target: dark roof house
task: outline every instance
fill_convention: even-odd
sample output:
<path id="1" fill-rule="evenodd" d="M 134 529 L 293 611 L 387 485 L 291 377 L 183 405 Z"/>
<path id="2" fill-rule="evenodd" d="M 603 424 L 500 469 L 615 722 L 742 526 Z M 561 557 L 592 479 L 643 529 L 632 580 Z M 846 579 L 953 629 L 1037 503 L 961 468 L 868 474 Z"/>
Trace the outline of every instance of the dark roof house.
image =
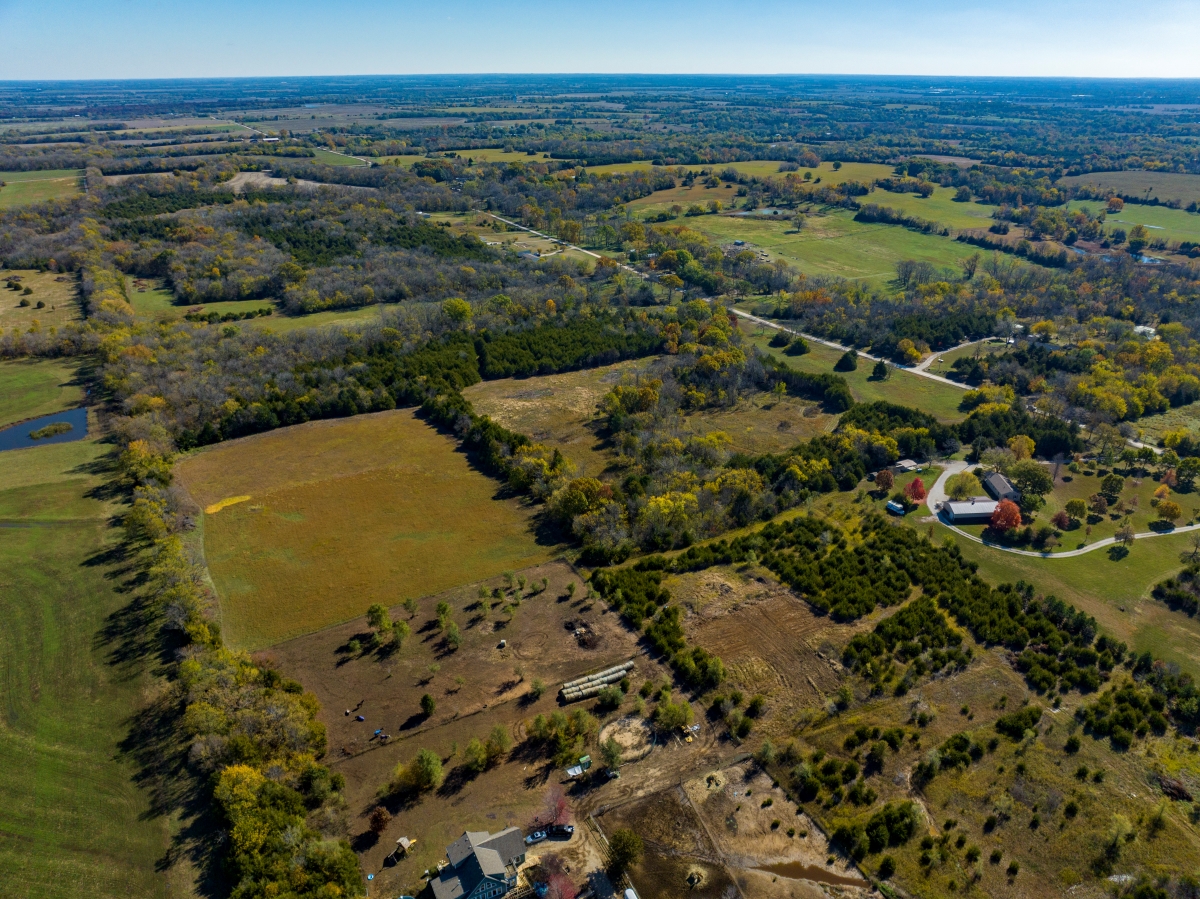
<path id="1" fill-rule="evenodd" d="M 467 832 L 446 849 L 450 864 L 429 884 L 435 899 L 492 899 L 503 896 L 516 886 L 517 870 L 525 860 L 525 844 L 519 828 L 511 827 L 496 834 L 485 832 Z"/>
<path id="2" fill-rule="evenodd" d="M 1017 503 L 1020 499 L 1020 493 L 1008 479 L 1008 478 L 999 472 L 991 472 L 983 478 L 983 486 L 996 501 L 1009 500 Z"/>

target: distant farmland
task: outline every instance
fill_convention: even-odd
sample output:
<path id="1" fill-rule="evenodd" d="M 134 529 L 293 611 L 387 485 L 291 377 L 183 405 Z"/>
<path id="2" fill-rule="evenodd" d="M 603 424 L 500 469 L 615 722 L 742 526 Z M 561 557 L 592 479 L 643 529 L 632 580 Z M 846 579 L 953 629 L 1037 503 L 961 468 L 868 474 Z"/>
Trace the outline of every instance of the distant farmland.
<path id="1" fill-rule="evenodd" d="M 1200 175 L 1160 172 L 1130 171 L 1098 172 L 1061 178 L 1059 183 L 1065 185 L 1086 185 L 1102 189 L 1109 188 L 1123 195 L 1156 198 L 1160 200 L 1178 200 L 1185 205 L 1200 201 Z"/>
<path id="2" fill-rule="evenodd" d="M 298 426 L 215 446 L 184 460 L 177 468 L 179 479 L 202 509 L 234 496 L 250 498 L 203 517 L 205 554 L 220 598 L 223 633 L 232 646 L 259 648 L 360 615 L 375 601 L 389 605 L 548 560 L 554 548 L 535 539 L 532 514 L 516 499 L 498 499 L 496 482 L 472 468 L 453 440 L 438 433 L 406 410 Z"/>
<path id="3" fill-rule="evenodd" d="M 47 170 L 43 171 L 13 172 L 0 172 L 0 181 L 6 185 L 0 189 L 0 209 L 9 208 L 52 199 L 68 198 L 78 195 L 80 191 L 79 184 L 82 172 L 75 170 Z"/>

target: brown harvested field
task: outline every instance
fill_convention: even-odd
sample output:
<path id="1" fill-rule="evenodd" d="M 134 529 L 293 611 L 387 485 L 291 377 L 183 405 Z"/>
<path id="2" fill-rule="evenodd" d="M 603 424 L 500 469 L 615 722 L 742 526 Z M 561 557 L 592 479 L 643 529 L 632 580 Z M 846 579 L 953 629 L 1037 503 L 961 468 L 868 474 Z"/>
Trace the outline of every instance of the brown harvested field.
<path id="1" fill-rule="evenodd" d="M 643 652 L 639 636 L 602 603 L 587 599 L 580 576 L 565 562 L 552 562 L 518 572 L 527 579 L 526 594 L 546 577 L 548 588 L 521 601 L 510 621 L 498 606 L 488 613 L 479 605 L 478 584 L 463 586 L 423 600 L 412 619 L 403 607 L 392 608 L 392 617 L 409 623 L 413 633 L 397 652 L 375 651 L 352 657 L 345 649 L 352 638 L 367 644 L 368 629 L 363 618 L 280 644 L 255 656 L 299 680 L 318 697 L 329 736 L 327 763 L 347 778 L 345 820 L 332 822 L 328 831 L 348 836 L 363 857 L 364 870 L 376 874 L 381 895 L 418 894 L 420 872 L 443 856 L 445 846 L 467 829 L 495 831 L 510 825 L 527 827 L 542 808 L 548 791 L 565 778 L 546 758 L 521 746 L 527 721 L 537 714 L 593 706 L 593 701 L 561 707 L 556 691 L 562 682 L 633 658 L 636 679 L 664 680 L 669 672 Z M 422 747 L 440 753 L 447 775 L 445 786 L 414 804 L 388 803 L 395 817 L 378 843 L 366 836 L 367 816 L 376 803 L 376 794 L 399 762 L 410 761 Z M 514 748 L 505 762 L 473 779 L 465 776 L 453 751 L 475 737 L 484 739 L 496 724 L 510 732 Z M 465 638 L 460 649 L 450 652 L 436 628 L 436 605 L 446 601 Z M 384 858 L 401 835 L 420 840 L 412 856 L 392 866 Z M 420 697 L 427 692 L 436 699 L 437 709 L 429 720 L 420 713 Z M 583 624 L 597 637 L 594 648 L 586 648 L 572 633 Z M 483 582 L 487 591 L 500 587 L 509 603 L 513 594 L 502 577 Z M 535 678 L 546 683 L 545 694 L 535 702 L 527 695 Z M 582 842 L 579 834 L 569 844 L 551 843 L 538 848 L 559 851 Z M 386 746 L 372 737 L 379 728 L 391 737 Z M 576 583 L 575 597 L 568 597 L 567 585 Z M 651 764 L 639 761 L 630 771 Z"/>
<path id="2" fill-rule="evenodd" d="M 77 286 L 77 278 L 74 274 L 25 270 L 6 270 L 0 273 L 0 329 L 7 331 L 13 328 L 26 330 L 36 322 L 42 327 L 60 326 L 82 318 Z M 12 277 L 19 278 L 21 289 L 13 290 L 4 286 L 3 282 Z M 24 294 L 24 287 L 32 288 L 32 294 Z M 35 308 L 39 301 L 45 303 L 42 309 Z M 20 306 L 22 300 L 28 300 L 28 306 Z"/>
<path id="3" fill-rule="evenodd" d="M 789 729 L 797 711 L 805 708 L 820 709 L 841 684 L 844 674 L 839 660 L 842 649 L 854 633 L 874 625 L 877 618 L 853 624 L 839 624 L 812 611 L 809 605 L 764 571 L 726 566 L 670 577 L 663 584 L 686 610 L 684 625 L 689 641 L 719 655 L 727 668 L 729 684 L 749 696 L 761 692 L 767 699 L 767 718 L 756 729 L 771 731 L 773 724 Z"/>
<path id="4" fill-rule="evenodd" d="M 1111 189 L 1118 193 L 1162 200 L 1177 200 L 1184 204 L 1200 201 L 1200 176 L 1192 174 L 1161 172 L 1131 171 L 1097 172 L 1061 178 L 1060 183 L 1066 185 L 1085 185 L 1102 189 Z"/>
<path id="5" fill-rule="evenodd" d="M 464 391 L 477 412 L 487 415 L 505 426 L 530 436 L 536 441 L 559 448 L 577 467 L 578 476 L 600 477 L 615 460 L 615 455 L 604 437 L 602 424 L 597 414 L 597 406 L 604 395 L 623 379 L 643 375 L 653 377 L 656 369 L 669 363 L 669 358 L 659 357 L 653 359 L 633 360 L 565 374 L 480 382 Z M 778 452 L 835 427 L 838 417 L 822 413 L 817 405 L 794 397 L 777 398 L 773 394 L 759 393 L 746 397 L 729 409 L 715 409 L 686 415 L 683 420 L 688 433 L 703 434 L 721 430 L 729 436 L 734 450 L 751 453 Z"/>
<path id="6" fill-rule="evenodd" d="M 362 614 L 375 601 L 388 605 L 547 560 L 556 548 L 536 533 L 536 519 L 527 503 L 503 496 L 497 482 L 474 469 L 453 440 L 439 433 L 406 409 L 330 421 L 314 422 L 224 443 L 188 456 L 177 465 L 177 478 L 202 510 L 206 560 L 219 596 L 223 633 L 231 646 L 258 649 Z"/>

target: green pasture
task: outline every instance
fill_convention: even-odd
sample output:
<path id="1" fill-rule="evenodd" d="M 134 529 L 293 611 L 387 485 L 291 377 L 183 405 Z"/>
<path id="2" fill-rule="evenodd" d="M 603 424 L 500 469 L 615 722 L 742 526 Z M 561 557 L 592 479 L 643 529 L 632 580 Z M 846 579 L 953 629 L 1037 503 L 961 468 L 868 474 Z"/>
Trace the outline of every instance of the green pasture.
<path id="1" fill-rule="evenodd" d="M 872 362 L 860 359 L 858 370 L 839 374 L 846 378 L 856 402 L 870 402 L 881 400 L 916 407 L 946 422 L 962 421 L 966 415 L 958 409 L 964 390 L 902 370 L 893 369 L 890 379 L 879 381 L 871 379 Z M 755 347 L 785 362 L 797 370 L 813 373 L 832 373 L 834 365 L 843 354 L 839 351 L 809 340 L 810 352 L 801 356 L 785 356 L 781 349 L 769 347 L 769 340 L 776 332 L 772 329 L 743 322 L 742 328 L 752 328 L 750 340 Z"/>
<path id="2" fill-rule="evenodd" d="M 356 158 L 334 152 L 321 148 L 314 148 L 315 162 L 322 164 L 333 166 L 363 166 L 368 164 Z"/>
<path id="3" fill-rule="evenodd" d="M 25 172 L 0 172 L 0 180 L 6 185 L 0 189 L 0 209 L 8 208 L 55 199 L 64 199 L 79 195 L 82 172 L 78 170 L 46 170 Z"/>
<path id="4" fill-rule="evenodd" d="M 77 407 L 84 401 L 84 390 L 78 378 L 78 364 L 69 361 L 50 359 L 0 361 L 0 427 Z M 14 457 L 0 454 L 0 468 L 6 467 L 4 463 Z"/>
<path id="5" fill-rule="evenodd" d="M 954 201 L 955 189 L 938 187 L 930 197 L 924 198 L 914 193 L 896 193 L 878 189 L 871 192 L 868 196 L 858 198 L 861 204 L 872 203 L 894 209 L 907 214 L 920 217 L 944 225 L 952 230 L 987 229 L 992 222 L 992 214 L 998 207 L 992 205 L 974 202 L 958 202 Z"/>
<path id="6" fill-rule="evenodd" d="M 0 723 L 0 834 L 0 893 L 15 897 L 152 897 L 168 895 L 167 877 L 156 869 L 169 848 L 168 820 L 151 810 L 149 794 L 134 782 L 138 772 L 123 743 L 150 686 L 142 649 L 123 655 L 140 633 L 128 633 L 122 612 L 131 603 L 117 561 L 106 557 L 115 547 L 115 531 L 108 520 L 117 509 L 94 495 L 105 481 L 109 447 L 89 440 L 0 453 L 0 613 L 5 623 L 0 630 Z"/>
<path id="7" fill-rule="evenodd" d="M 1150 240 L 1161 239 L 1178 242 L 1187 241 L 1200 242 L 1200 216 L 1181 210 L 1161 207 L 1127 204 L 1121 212 L 1107 214 L 1106 223 L 1110 228 L 1122 228 L 1128 232 L 1136 224 L 1145 225 Z M 1083 208 L 1095 214 L 1105 209 L 1105 204 L 1098 201 L 1072 201 L 1068 206 L 1073 209 Z"/>
<path id="8" fill-rule="evenodd" d="M 896 225 L 856 223 L 852 214 L 841 209 L 808 216 L 804 229 L 795 233 L 793 223 L 733 215 L 699 216 L 685 220 L 689 226 L 707 234 L 720 244 L 744 239 L 751 249 L 763 249 L 771 259 L 780 258 L 807 274 L 886 282 L 894 279 L 896 262 L 908 259 L 931 262 L 934 266 L 956 269 L 961 262 L 976 252 L 976 248 L 943 237 L 915 232 Z"/>
<path id="9" fill-rule="evenodd" d="M 173 291 L 158 280 L 148 282 L 142 290 L 136 287 L 134 279 L 127 277 L 126 293 L 137 317 L 153 321 L 162 321 L 182 317 L 187 310 L 185 307 L 176 306 L 174 302 L 175 298 Z"/>
<path id="10" fill-rule="evenodd" d="M 1186 205 L 1193 202 L 1200 202 L 1200 175 L 1176 173 L 1135 171 L 1118 171 L 1114 172 L 1096 172 L 1075 176 L 1063 177 L 1058 183 L 1065 186 L 1080 184 L 1102 189 L 1110 189 L 1127 196 L 1140 196 L 1150 199 L 1177 200 Z"/>

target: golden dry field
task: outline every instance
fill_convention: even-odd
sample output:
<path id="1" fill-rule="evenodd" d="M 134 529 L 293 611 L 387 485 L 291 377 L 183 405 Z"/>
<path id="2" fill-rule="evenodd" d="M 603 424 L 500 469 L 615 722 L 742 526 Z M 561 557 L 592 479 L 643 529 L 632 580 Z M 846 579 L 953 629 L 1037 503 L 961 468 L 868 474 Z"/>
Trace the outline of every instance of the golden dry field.
<path id="1" fill-rule="evenodd" d="M 225 443 L 187 457 L 177 467 L 177 478 L 202 510 L 232 498 L 241 499 L 203 516 L 204 550 L 219 597 L 223 632 L 228 643 L 240 648 L 260 648 L 361 615 L 374 602 L 395 603 L 547 560 L 555 548 L 537 538 L 533 514 L 520 500 L 498 497 L 496 482 L 474 468 L 452 439 L 440 434 L 409 411 L 394 411 L 340 420 L 315 422 Z"/>

